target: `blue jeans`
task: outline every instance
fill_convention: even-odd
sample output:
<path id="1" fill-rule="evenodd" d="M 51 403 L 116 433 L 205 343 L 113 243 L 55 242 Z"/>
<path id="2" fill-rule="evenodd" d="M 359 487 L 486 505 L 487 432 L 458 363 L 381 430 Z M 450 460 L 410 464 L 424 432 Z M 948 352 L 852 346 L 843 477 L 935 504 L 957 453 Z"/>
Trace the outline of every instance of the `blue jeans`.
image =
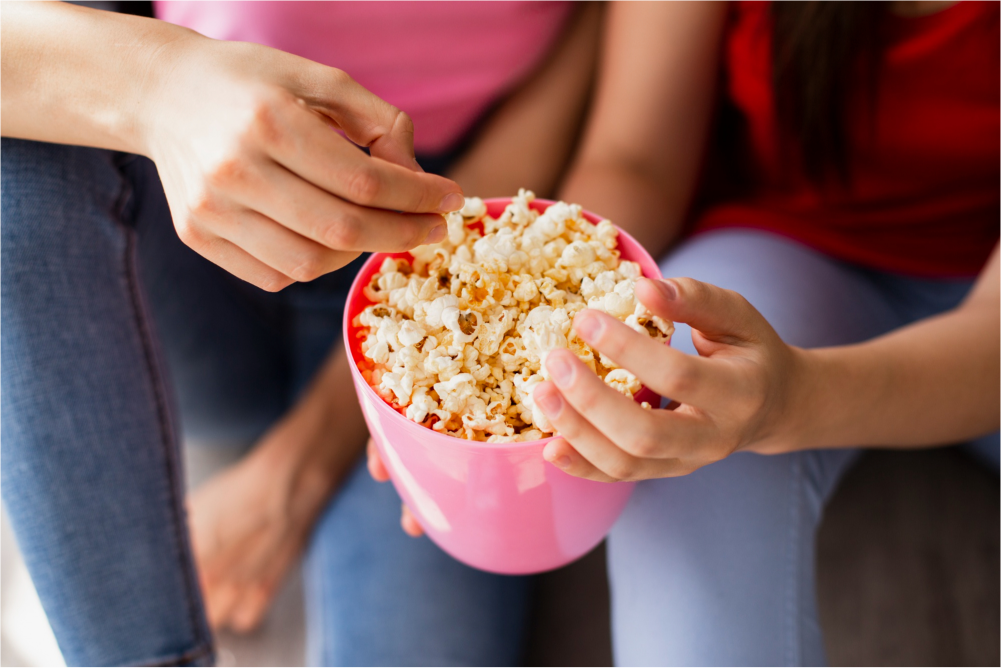
<path id="1" fill-rule="evenodd" d="M 608 538 L 608 555 L 615 659 L 618 665 L 818 665 L 826 663 L 815 598 L 815 539 L 824 505 L 858 452 L 844 448 L 766 457 L 743 452 L 682 478 L 642 482 Z M 769 319 L 786 341 L 799 346 L 816 347 L 858 342 L 955 306 L 969 290 L 971 282 L 919 280 L 872 271 L 839 262 L 777 236 L 757 231 L 729 230 L 699 236 L 683 244 L 661 264 L 665 276 L 690 276 L 740 291 Z M 339 551 L 335 558 L 314 547 L 308 566 L 314 583 L 323 583 L 323 576 L 360 568 L 367 558 L 385 561 L 377 567 L 390 585 L 353 583 L 338 577 L 311 594 L 326 597 L 334 618 L 310 618 L 322 630 L 309 634 L 324 645 L 311 647 L 310 658 L 321 663 L 344 658 L 333 638 L 364 638 L 373 646 L 366 654 L 352 653 L 351 658 L 381 663 L 406 663 L 407 642 L 382 633 L 370 618 L 383 618 L 393 625 L 408 623 L 435 638 L 456 638 L 456 649 L 463 644 L 464 630 L 483 628 L 473 619 L 459 628 L 442 624 L 459 582 L 431 566 L 390 557 L 380 550 L 388 538 L 375 532 L 352 539 L 348 550 L 341 543 L 351 530 L 345 515 L 335 516 L 337 505 L 359 502 L 353 494 L 342 494 L 317 529 L 316 544 Z M 390 588 L 404 585 L 413 578 L 439 606 L 430 621 L 401 604 Z M 976 452 L 998 469 L 999 438 L 997 432 L 972 443 Z M 679 324 L 674 345 L 694 355 L 688 327 Z M 369 593 L 360 599 L 340 594 L 367 588 Z M 351 483 L 372 488 L 372 482 L 362 477 Z M 395 519 L 381 528 L 390 532 L 396 529 Z"/>
<path id="2" fill-rule="evenodd" d="M 114 152 L 3 138 L 2 143 L 2 443 L 2 493 L 25 560 L 68 664 L 210 664 L 214 657 L 187 534 L 179 443 L 182 433 L 210 442 L 251 443 L 291 405 L 338 339 L 343 302 L 353 273 L 352 267 L 272 295 L 239 281 L 191 251 L 177 239 L 154 165 L 146 159 Z M 339 663 L 514 663 L 518 661 L 529 581 L 487 574 L 462 566 L 426 541 L 410 541 L 398 528 L 399 502 L 391 486 L 374 484 L 360 466 L 330 507 L 312 545 L 306 583 L 314 660 Z M 423 571 L 449 582 L 441 594 Z"/>
<path id="3" fill-rule="evenodd" d="M 181 431 L 214 441 L 251 442 L 289 406 L 335 341 L 349 270 L 271 296 L 242 283 L 189 251 L 175 237 L 155 170 L 147 160 L 104 151 L 4 139 L 2 146 L 2 412 L 2 493 L 38 591 L 69 664 L 210 663 L 211 645 L 187 538 L 177 442 Z M 848 450 L 769 457 L 739 454 L 685 478 L 642 483 L 609 540 L 615 650 L 618 663 L 818 663 L 824 660 L 814 601 L 813 540 L 824 502 L 854 455 Z M 373 483 L 360 465 L 320 517 L 305 567 L 309 658 L 320 665 L 515 664 L 519 658 L 532 579 L 489 575 L 460 565 L 425 539 L 408 539 L 398 528 L 399 500 L 390 486 Z M 953 306 L 970 287 L 967 282 L 917 281 L 847 266 L 765 233 L 727 230 L 699 237 L 683 246 L 664 263 L 665 275 L 691 275 L 743 292 L 792 344 L 816 346 L 861 340 Z M 998 460 L 997 434 L 983 439 L 982 448 Z M 675 344 L 692 351 L 681 326 Z"/>
<path id="4" fill-rule="evenodd" d="M 823 665 L 825 657 L 815 598 L 815 539 L 825 503 L 857 453 L 852 450 L 817 450 L 773 457 L 742 452 L 682 478 L 640 482 L 625 512 L 608 537 L 608 556 L 612 603 L 614 656 L 619 665 Z M 836 261 L 786 239 L 760 231 L 733 229 L 708 233 L 688 240 L 661 263 L 664 276 L 688 276 L 740 292 L 764 315 L 787 343 L 804 347 L 822 347 L 862 341 L 956 306 L 972 286 L 969 281 L 921 280 L 869 270 Z M 997 471 L 1000 439 L 996 432 L 978 440 L 971 448 Z M 673 345 L 695 355 L 688 326 L 679 324 Z"/>

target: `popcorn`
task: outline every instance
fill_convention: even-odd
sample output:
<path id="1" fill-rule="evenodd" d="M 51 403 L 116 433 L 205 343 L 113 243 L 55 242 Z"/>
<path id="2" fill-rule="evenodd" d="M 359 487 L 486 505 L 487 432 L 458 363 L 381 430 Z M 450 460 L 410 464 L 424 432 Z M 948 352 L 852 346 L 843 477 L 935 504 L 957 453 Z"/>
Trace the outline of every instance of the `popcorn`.
<path id="1" fill-rule="evenodd" d="M 631 398 L 642 388 L 636 376 L 590 348 L 572 329 L 573 315 L 587 307 L 607 312 L 642 334 L 664 341 L 673 333 L 673 324 L 650 313 L 635 297 L 634 289 L 641 272 L 638 263 L 618 259 L 616 228 L 607 220 L 594 225 L 583 217 L 581 206 L 558 201 L 541 214 L 530 207 L 535 195 L 522 189 L 497 219 L 488 218 L 483 200 L 468 197 L 461 210 L 446 215 L 447 233 L 445 241 L 412 249 L 412 260 L 387 258 L 362 292 L 372 303 L 356 317 L 365 378 L 384 399 L 411 420 L 450 435 L 478 441 L 505 442 L 537 440 L 555 431 L 532 397 L 535 388 L 550 377 L 544 366 L 547 353 L 559 348 L 569 349 L 612 388 Z"/>
<path id="2" fill-rule="evenodd" d="M 631 397 L 639 391 L 641 385 L 638 379 L 630 372 L 624 369 L 618 368 L 608 372 L 604 379 L 606 384 L 627 396 Z"/>

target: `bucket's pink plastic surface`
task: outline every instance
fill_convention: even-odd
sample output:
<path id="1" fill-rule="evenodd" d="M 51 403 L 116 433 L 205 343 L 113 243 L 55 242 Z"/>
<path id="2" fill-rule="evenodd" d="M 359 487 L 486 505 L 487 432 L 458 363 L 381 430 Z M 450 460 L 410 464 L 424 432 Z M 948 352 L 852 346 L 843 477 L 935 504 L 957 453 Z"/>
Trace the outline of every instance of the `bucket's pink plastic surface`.
<path id="1" fill-rule="evenodd" d="M 563 566 L 586 554 L 602 540 L 624 508 L 633 489 L 634 483 L 600 483 L 570 476 L 542 459 L 542 450 L 549 439 L 520 443 L 502 444 L 480 443 L 442 434 L 408 420 L 379 397 L 362 376 L 355 361 L 362 358 L 354 318 L 370 303 L 361 292 L 386 257 L 410 257 L 407 253 L 375 254 L 364 264 L 351 287 L 345 312 L 344 337 L 350 358 L 353 379 L 370 432 L 398 492 L 417 517 L 429 537 L 453 557 L 473 567 L 504 574 L 536 573 Z M 635 240 L 620 230 L 618 249 L 623 259 L 639 262 L 645 277 L 661 278 L 657 264 Z M 485 199 L 489 215 L 497 218 L 511 199 Z M 657 404 L 657 395 L 644 388 L 636 398 Z M 547 200 L 534 200 L 532 207 L 541 211 L 553 203 Z M 596 224 L 601 218 L 586 212 L 586 217 Z"/>

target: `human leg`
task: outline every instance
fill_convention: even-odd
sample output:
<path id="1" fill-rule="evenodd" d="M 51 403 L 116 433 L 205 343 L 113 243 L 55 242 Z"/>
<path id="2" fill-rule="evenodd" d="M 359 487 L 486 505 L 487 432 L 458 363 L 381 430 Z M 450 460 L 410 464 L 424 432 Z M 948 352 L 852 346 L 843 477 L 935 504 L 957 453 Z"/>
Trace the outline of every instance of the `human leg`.
<path id="1" fill-rule="evenodd" d="M 609 557 L 613 610 L 613 632 L 616 662 L 624 665 L 745 664 L 795 665 L 824 663 L 824 654 L 815 601 L 814 536 L 825 502 L 854 456 L 853 450 L 827 450 L 766 457 L 743 452 L 684 477 L 642 482 L 609 538 Z M 751 231 L 724 231 L 695 237 L 664 262 L 664 276 L 689 276 L 740 292 L 768 319 L 787 342 L 807 348 L 869 339 L 903 323 L 891 299 L 867 274 L 773 235 Z M 694 355 L 688 326 L 679 325 L 674 345 Z"/>
<path id="2" fill-rule="evenodd" d="M 531 582 L 527 577 L 494 575 L 460 564 L 425 537 L 415 539 L 405 535 L 399 527 L 400 499 L 391 485 L 373 482 L 363 464 L 353 472 L 318 523 L 306 562 L 308 646 L 308 660 L 314 665 L 517 665 L 521 656 Z"/>
<path id="3" fill-rule="evenodd" d="M 211 636 L 205 621 L 185 524 L 183 485 L 174 416 L 163 364 L 138 277 L 135 233 L 124 218 L 132 187 L 121 171 L 123 156 L 109 151 L 3 139 L 3 294 L 2 387 L 3 497 L 27 564 L 67 662 L 87 665 L 138 663 L 211 664 Z"/>

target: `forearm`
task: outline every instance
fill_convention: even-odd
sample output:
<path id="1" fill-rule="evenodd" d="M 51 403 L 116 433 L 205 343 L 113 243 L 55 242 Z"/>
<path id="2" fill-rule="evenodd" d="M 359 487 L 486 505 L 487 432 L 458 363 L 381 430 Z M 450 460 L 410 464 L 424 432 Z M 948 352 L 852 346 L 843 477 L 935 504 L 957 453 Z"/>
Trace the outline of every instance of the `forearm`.
<path id="1" fill-rule="evenodd" d="M 471 148 L 448 174 L 469 194 L 484 197 L 513 195 L 521 187 L 529 188 L 541 197 L 551 197 L 569 162 L 585 110 L 595 67 L 601 8 L 599 3 L 585 3 L 577 13 L 560 41 L 539 70 L 499 107 L 485 124 Z"/>
<path id="2" fill-rule="evenodd" d="M 921 321 L 862 344 L 800 352 L 804 392 L 793 419 L 799 421 L 801 437 L 796 439 L 797 448 L 852 446 L 921 447 L 961 442 L 999 428 L 999 389 L 1001 329 L 997 291 L 997 254 L 968 301 L 952 311 Z"/>
<path id="3" fill-rule="evenodd" d="M 684 206 L 676 206 L 669 189 L 658 178 L 643 167 L 609 160 L 577 165 L 568 176 L 560 193 L 560 199 L 581 204 L 587 209 L 607 218 L 633 236 L 655 257 L 659 257 L 680 234 L 683 220 Z"/>
<path id="4" fill-rule="evenodd" d="M 654 255 L 662 254 L 679 235 L 696 187 L 714 103 L 720 45 L 727 8 L 725 3 L 614 3 L 609 7 L 600 76 L 591 115 L 579 155 L 566 180 L 561 198 L 579 203 L 611 220 L 637 238 Z"/>
<path id="5" fill-rule="evenodd" d="M 198 36 L 194 32 L 160 21 L 79 7 L 60 2 L 4 2 L 0 7 L 2 14 L 0 43 L 2 66 L 2 135 L 50 142 L 89 146 L 132 152 L 144 151 L 140 127 L 149 90 L 156 85 L 160 73 L 157 66 L 158 55 L 170 42 Z"/>

